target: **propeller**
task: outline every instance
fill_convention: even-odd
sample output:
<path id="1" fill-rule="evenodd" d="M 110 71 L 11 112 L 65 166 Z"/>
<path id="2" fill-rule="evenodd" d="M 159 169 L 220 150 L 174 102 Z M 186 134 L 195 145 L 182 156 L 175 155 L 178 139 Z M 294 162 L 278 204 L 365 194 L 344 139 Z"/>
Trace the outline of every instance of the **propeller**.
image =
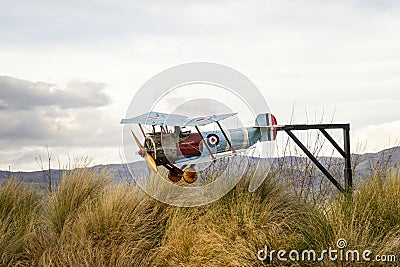
<path id="1" fill-rule="evenodd" d="M 147 148 L 144 147 L 140 142 L 132 130 L 131 132 L 135 141 L 139 148 L 141 152 L 141 154 L 144 158 L 146 163 L 153 172 L 156 173 L 158 172 L 157 166 L 155 162 L 155 161 L 151 155 L 147 153 Z"/>

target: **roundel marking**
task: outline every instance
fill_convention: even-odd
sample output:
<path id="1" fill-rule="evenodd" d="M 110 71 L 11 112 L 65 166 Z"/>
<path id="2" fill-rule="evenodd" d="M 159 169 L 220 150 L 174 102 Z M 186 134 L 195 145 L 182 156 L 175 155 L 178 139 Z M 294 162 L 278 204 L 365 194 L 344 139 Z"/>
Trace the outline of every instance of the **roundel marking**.
<path id="1" fill-rule="evenodd" d="M 211 147 L 216 147 L 219 143 L 219 139 L 218 135 L 214 134 L 210 134 L 208 135 L 207 136 L 207 144 Z"/>

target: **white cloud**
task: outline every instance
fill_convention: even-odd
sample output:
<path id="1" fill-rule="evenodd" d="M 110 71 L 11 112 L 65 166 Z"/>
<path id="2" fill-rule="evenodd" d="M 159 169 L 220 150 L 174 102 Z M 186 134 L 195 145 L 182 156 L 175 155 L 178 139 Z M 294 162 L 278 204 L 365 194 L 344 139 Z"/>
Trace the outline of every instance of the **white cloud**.
<path id="1" fill-rule="evenodd" d="M 29 110 L 36 107 L 53 106 L 63 109 L 68 108 L 91 107 L 97 107 L 106 105 L 111 102 L 110 98 L 103 92 L 104 84 L 89 82 L 83 82 L 75 81 L 68 84 L 65 90 L 60 90 L 54 85 L 43 82 L 36 82 L 36 83 L 7 76 L 0 76 L 0 94 L 1 104 L 0 109 L 5 110 Z"/>
<path id="2" fill-rule="evenodd" d="M 42 153 L 46 146 L 58 151 L 59 155 L 66 153 L 72 153 L 82 151 L 91 152 L 85 155 L 95 159 L 99 156 L 105 157 L 106 153 L 96 153 L 99 151 L 106 150 L 110 151 L 109 147 L 118 147 L 119 141 L 119 129 L 118 120 L 114 119 L 104 110 L 110 102 L 110 98 L 103 92 L 105 84 L 90 82 L 70 82 L 65 89 L 60 91 L 57 86 L 43 82 L 32 82 L 11 77 L 0 76 L 0 100 L 1 105 L 0 120 L 0 128 L 1 164 L 10 164 L 16 168 L 26 168 L 31 169 L 37 167 L 34 158 Z M 116 157 L 109 156 L 114 161 Z"/>
<path id="3" fill-rule="evenodd" d="M 400 145 L 400 119 L 395 121 L 387 122 L 381 124 L 377 124 L 365 126 L 360 129 L 356 130 L 354 134 L 353 133 L 354 142 L 358 142 L 363 145 L 367 146 L 369 152 L 377 152 L 386 148 L 390 148 L 391 147 Z"/>

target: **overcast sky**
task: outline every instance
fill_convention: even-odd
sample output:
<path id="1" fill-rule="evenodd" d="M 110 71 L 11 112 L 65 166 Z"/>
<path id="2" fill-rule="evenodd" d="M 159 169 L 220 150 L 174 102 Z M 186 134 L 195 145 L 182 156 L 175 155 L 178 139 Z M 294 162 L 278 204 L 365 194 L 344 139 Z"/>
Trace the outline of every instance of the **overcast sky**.
<path id="1" fill-rule="evenodd" d="M 383 0 L 367 1 L 206 1 L 92 1 L 14 1 L 2 0 L 0 7 L 0 169 L 25 170 L 39 169 L 34 156 L 44 155 L 46 144 L 63 163 L 69 157 L 89 156 L 96 163 L 121 163 L 122 128 L 118 123 L 124 116 L 135 91 L 152 76 L 170 67 L 184 63 L 202 61 L 218 63 L 232 67 L 250 78 L 266 97 L 272 111 L 281 123 L 288 123 L 294 106 L 295 122 L 303 123 L 325 115 L 326 122 L 334 116 L 334 122 L 351 122 L 352 142 L 365 144 L 365 152 L 373 152 L 399 143 L 400 129 L 400 2 Z"/>

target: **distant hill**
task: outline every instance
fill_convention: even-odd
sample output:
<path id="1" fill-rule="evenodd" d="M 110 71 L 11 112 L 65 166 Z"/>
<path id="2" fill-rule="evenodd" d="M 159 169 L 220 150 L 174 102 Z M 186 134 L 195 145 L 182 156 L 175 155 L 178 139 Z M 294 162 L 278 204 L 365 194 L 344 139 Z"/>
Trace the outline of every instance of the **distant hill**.
<path id="1" fill-rule="evenodd" d="M 379 168 L 382 169 L 386 169 L 386 167 L 400 167 L 400 146 L 397 147 L 389 148 L 376 153 L 368 153 L 359 155 L 354 154 L 352 159 L 358 161 L 356 169 L 354 170 L 356 175 L 361 175 L 369 172 L 373 169 Z M 22 180 L 39 188 L 47 188 L 48 184 L 47 179 L 48 175 L 48 171 L 18 172 L 0 171 L 0 182 L 4 181 L 12 177 Z M 106 169 L 114 178 L 116 183 L 123 181 L 134 182 L 125 164 L 108 164 L 106 165 L 96 165 L 89 168 L 100 171 Z M 130 166 L 133 171 L 138 174 L 145 175 L 149 170 L 144 161 L 130 163 Z M 57 170 L 51 169 L 50 174 L 54 185 L 59 184 L 62 174 L 68 170 Z M 286 158 L 270 159 L 266 160 L 269 162 L 273 161 L 275 162 L 282 161 L 289 167 L 290 163 L 303 158 L 291 156 L 284 157 Z M 338 162 L 342 160 L 341 158 L 336 158 L 332 159 L 324 157 L 318 158 L 322 161 L 330 159 Z"/>
<path id="2" fill-rule="evenodd" d="M 24 172 L 12 171 L 14 172 L 4 171 L 0 171 L 0 183 L 12 177 L 14 177 L 25 182 L 32 184 L 36 187 L 42 189 L 48 188 L 48 180 L 49 174 L 48 170 L 40 171 Z M 122 182 L 120 181 L 134 182 L 127 168 L 124 164 L 109 164 L 105 165 L 96 165 L 89 168 L 100 172 L 106 168 L 110 176 L 114 178 L 114 182 Z M 64 172 L 68 172 L 68 170 L 61 170 L 51 169 L 50 174 L 53 184 L 55 185 L 59 184 Z M 147 166 L 145 162 L 138 162 L 130 163 L 130 165 L 132 170 L 138 173 L 143 173 L 143 171 L 147 171 Z"/>
<path id="3" fill-rule="evenodd" d="M 360 155 L 358 155 L 359 157 L 359 163 L 357 167 L 357 171 L 369 171 L 374 168 L 379 167 L 383 168 L 385 164 L 389 166 L 387 167 L 400 167 L 400 146 L 399 146 L 391 148 L 387 149 L 386 149 L 376 153 L 368 153 Z"/>

